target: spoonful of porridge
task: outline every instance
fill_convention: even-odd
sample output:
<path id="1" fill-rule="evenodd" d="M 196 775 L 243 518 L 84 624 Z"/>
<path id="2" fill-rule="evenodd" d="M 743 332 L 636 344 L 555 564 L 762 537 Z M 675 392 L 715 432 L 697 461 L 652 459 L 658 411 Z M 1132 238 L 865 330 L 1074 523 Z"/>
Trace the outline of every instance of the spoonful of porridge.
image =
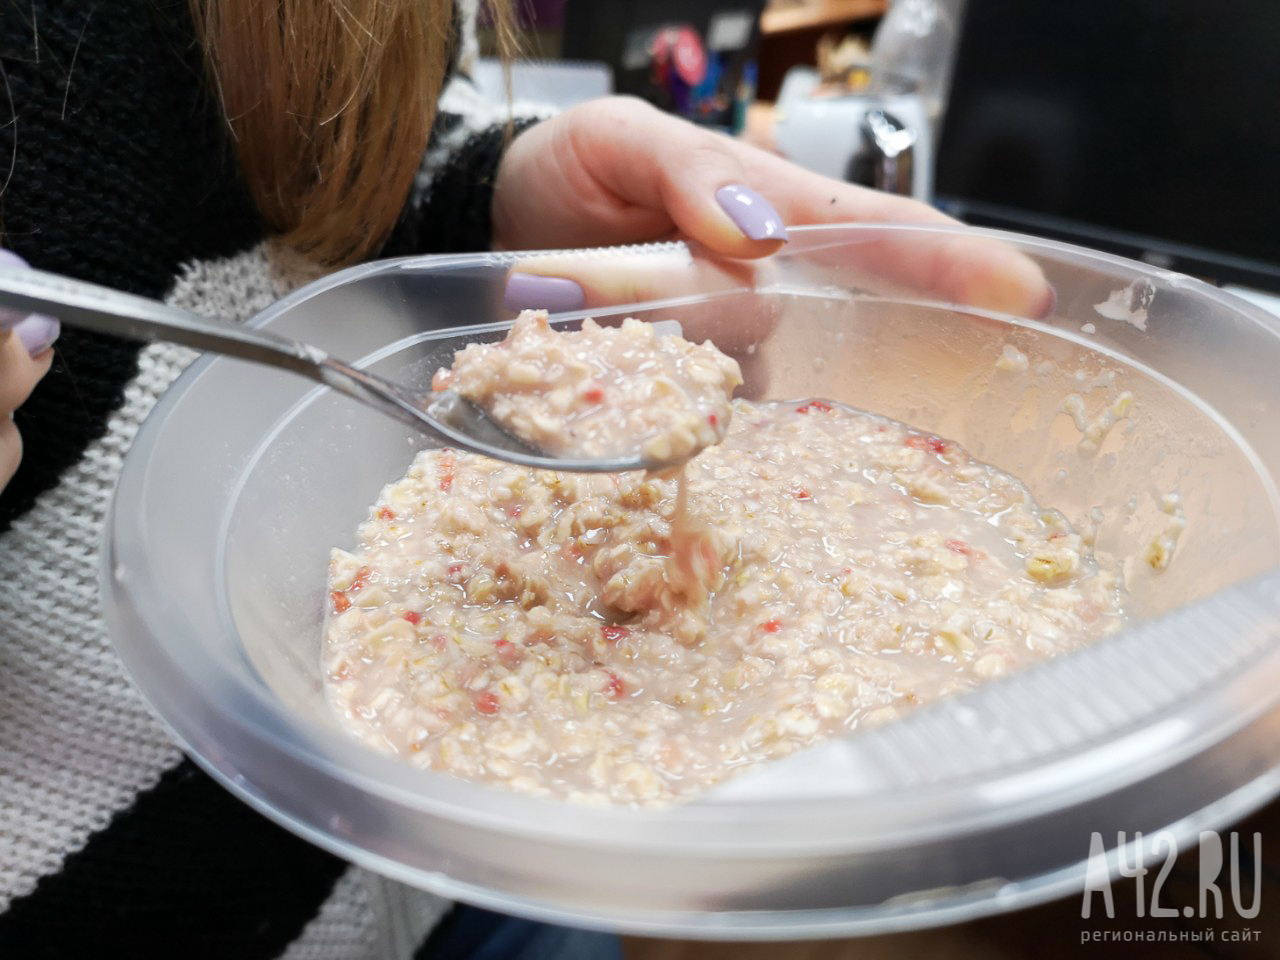
<path id="1" fill-rule="evenodd" d="M 342 361 L 319 348 L 260 329 L 200 315 L 157 301 L 42 271 L 0 268 L 0 307 L 53 315 L 70 326 L 131 339 L 166 341 L 293 371 L 364 403 L 450 446 L 524 466 L 574 472 L 658 471 L 674 468 L 725 434 L 729 414 L 728 395 L 741 380 L 736 363 L 708 345 L 695 346 L 675 337 L 656 338 L 646 324 L 631 320 L 617 330 L 605 330 L 588 321 L 580 333 L 554 334 L 543 314 L 523 314 L 507 340 L 498 345 L 470 346 L 458 353 L 454 372 L 438 372 L 432 390 L 397 383 Z"/>
<path id="2" fill-rule="evenodd" d="M 738 363 L 708 343 L 694 344 L 676 335 L 659 335 L 655 325 L 628 318 L 618 327 L 603 327 L 588 318 L 577 331 L 558 332 L 550 326 L 546 311 L 524 311 L 502 342 L 469 345 L 456 354 L 451 369 L 439 369 L 432 381 L 437 398 L 428 409 L 445 422 L 475 420 L 477 410 L 504 431 L 544 454 L 581 462 L 639 462 L 652 471 L 674 468 L 724 437 L 730 423 L 732 390 L 743 382 Z"/>

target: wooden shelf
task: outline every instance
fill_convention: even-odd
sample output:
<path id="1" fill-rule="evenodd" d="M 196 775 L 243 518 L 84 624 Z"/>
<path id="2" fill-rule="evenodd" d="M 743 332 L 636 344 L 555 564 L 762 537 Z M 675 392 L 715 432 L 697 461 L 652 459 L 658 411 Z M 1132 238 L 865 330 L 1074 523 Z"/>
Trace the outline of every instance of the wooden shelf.
<path id="1" fill-rule="evenodd" d="M 888 0 L 802 0 L 786 0 L 781 4 L 772 4 L 761 15 L 761 32 L 766 35 L 818 28 L 880 17 L 888 10 Z"/>

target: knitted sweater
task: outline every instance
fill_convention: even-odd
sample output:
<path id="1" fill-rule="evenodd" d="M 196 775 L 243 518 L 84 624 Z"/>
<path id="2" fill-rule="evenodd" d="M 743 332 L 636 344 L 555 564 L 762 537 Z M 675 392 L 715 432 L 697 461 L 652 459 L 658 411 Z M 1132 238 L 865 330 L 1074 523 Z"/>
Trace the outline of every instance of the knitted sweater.
<path id="1" fill-rule="evenodd" d="M 347 865 L 249 811 L 185 759 L 124 676 L 100 620 L 98 595 L 98 552 L 104 513 L 121 461 L 143 417 L 193 355 L 170 345 L 139 345 L 63 327 L 52 370 L 15 416 L 28 448 L 19 472 L 0 496 L 0 957 L 362 958 L 409 957 L 448 904 Z M 320 271 L 305 265 L 284 266 L 263 241 L 264 228 L 236 171 L 224 123 L 206 89 L 185 0 L 113 0 L 107 3 L 2 0 L 0 11 L 0 213 L 4 244 L 35 266 L 224 317 L 244 319 Z M 384 255 L 487 248 L 491 187 L 504 132 L 457 77 L 445 92 L 424 164 Z M 474 3 L 463 0 L 456 48 L 472 46 Z"/>

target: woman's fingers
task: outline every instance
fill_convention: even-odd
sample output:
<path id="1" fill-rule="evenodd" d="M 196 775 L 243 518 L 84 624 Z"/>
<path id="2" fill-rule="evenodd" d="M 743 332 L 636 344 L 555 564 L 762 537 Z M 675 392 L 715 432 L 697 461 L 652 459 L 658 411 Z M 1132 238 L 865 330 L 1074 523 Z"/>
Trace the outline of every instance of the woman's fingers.
<path id="1" fill-rule="evenodd" d="M 1053 291 L 1037 264 L 1014 248 L 997 240 L 962 232 L 934 232 L 923 230 L 868 234 L 865 243 L 826 255 L 827 261 L 838 255 L 862 288 L 884 293 L 905 293 L 1022 316 L 1041 317 L 1051 311 L 1055 300 Z M 744 171 L 753 182 L 770 184 L 769 196 L 789 225 L 851 222 L 956 227 L 961 223 L 918 201 L 832 180 L 749 146 L 741 145 Z"/>
<path id="2" fill-rule="evenodd" d="M 0 309 L 0 489 L 4 488 L 16 470 L 22 454 L 22 439 L 13 420 L 13 414 L 26 400 L 37 383 L 49 371 L 53 355 L 52 346 L 59 334 L 60 328 L 58 321 L 42 315 L 26 315 Z M 0 249 L 0 267 L 22 269 L 28 266 L 23 259 L 9 251 Z"/>
<path id="3" fill-rule="evenodd" d="M 52 361 L 52 345 L 57 335 L 57 323 L 44 317 L 33 316 L 27 318 L 8 330 L 3 329 L 4 318 L 0 316 L 0 415 L 7 419 L 27 398 L 38 381 L 48 370 Z"/>
<path id="4" fill-rule="evenodd" d="M 587 158 L 593 175 L 603 187 L 629 205 L 665 213 L 670 224 L 682 235 L 725 257 L 752 258 L 774 253 L 786 239 L 785 222 L 774 206 L 751 185 L 734 140 L 678 120 L 641 102 L 621 101 L 614 104 L 609 122 L 583 124 L 575 132 L 579 148 Z"/>
<path id="5" fill-rule="evenodd" d="M 612 124 L 586 126 L 579 134 L 583 149 L 591 156 L 594 175 L 610 191 L 630 204 L 664 212 L 680 234 L 725 257 L 752 258 L 774 253 L 787 238 L 783 217 L 750 183 L 735 141 L 673 118 L 646 105 L 630 104 Z"/>
<path id="6" fill-rule="evenodd" d="M 3 490 L 16 471 L 22 455 L 22 443 L 21 436 L 14 422 L 7 417 L 0 418 L 0 490 Z"/>
<path id="7" fill-rule="evenodd" d="M 848 223 L 960 227 L 956 221 L 917 201 L 826 178 L 741 142 L 676 119 L 634 99 L 614 98 L 581 105 L 529 130 L 514 141 L 500 169 L 494 204 L 495 238 L 508 249 L 583 247 L 637 243 L 678 236 L 713 255 L 744 263 L 780 252 L 788 240 L 787 226 Z M 887 231 L 865 234 L 858 243 L 814 255 L 814 262 L 832 266 L 839 283 L 871 291 L 928 298 L 1026 316 L 1042 316 L 1052 308 L 1054 294 L 1036 263 L 1004 243 L 964 233 Z M 566 310 L 636 299 L 645 285 L 627 278 L 621 266 L 600 280 L 584 282 L 581 270 L 570 270 L 557 277 L 546 265 L 528 270 L 542 279 L 513 276 L 507 305 Z M 685 288 L 689 272 L 666 281 Z M 657 296 L 669 295 L 659 280 Z"/>
<path id="8" fill-rule="evenodd" d="M 38 381 L 49 370 L 52 360 L 53 351 L 46 345 L 33 358 L 21 332 L 22 323 L 18 323 L 17 329 L 0 332 L 0 490 L 6 485 L 16 470 L 22 454 L 22 441 L 12 417 L 13 412 L 25 401 Z"/>
<path id="9" fill-rule="evenodd" d="M 750 264 L 694 258 L 686 248 L 663 250 L 643 250 L 624 257 L 613 253 L 551 254 L 524 259 L 508 278 L 505 294 L 506 305 L 513 310 L 532 308 L 560 312 L 703 294 L 751 285 L 753 273 Z"/>
<path id="10" fill-rule="evenodd" d="M 647 242 L 677 233 L 723 255 L 742 258 L 760 257 L 776 251 L 785 240 L 785 227 L 776 210 L 747 179 L 730 139 L 698 128 L 632 98 L 611 98 L 584 104 L 528 130 L 514 141 L 503 160 L 495 190 L 494 234 L 499 245 L 511 249 L 579 247 Z"/>
<path id="11" fill-rule="evenodd" d="M 741 351 L 763 340 L 773 328 L 773 313 L 768 304 L 745 294 L 727 299 L 716 295 L 752 289 L 761 265 L 758 261 L 729 261 L 694 257 L 687 249 L 645 251 L 622 257 L 613 253 L 539 256 L 524 260 L 507 279 L 505 305 L 512 310 L 546 309 L 554 313 L 597 309 L 596 320 L 627 304 L 694 299 L 691 303 L 662 308 L 660 319 L 680 319 L 686 338 L 699 342 L 710 339 L 725 352 Z M 709 298 L 705 303 L 693 298 Z"/>

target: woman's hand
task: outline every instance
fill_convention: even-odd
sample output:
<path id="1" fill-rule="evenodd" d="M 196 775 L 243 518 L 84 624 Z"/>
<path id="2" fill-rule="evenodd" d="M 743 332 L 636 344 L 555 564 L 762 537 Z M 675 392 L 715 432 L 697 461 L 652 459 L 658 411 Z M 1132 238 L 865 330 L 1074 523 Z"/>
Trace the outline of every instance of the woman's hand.
<path id="1" fill-rule="evenodd" d="M 495 245 L 509 250 L 581 247 L 647 242 L 679 236 L 727 257 L 756 258 L 776 252 L 786 241 L 786 225 L 856 222 L 958 225 L 954 221 L 921 202 L 822 177 L 766 152 L 667 115 L 634 98 L 609 98 L 580 105 L 529 129 L 513 141 L 498 171 L 493 211 Z M 880 250 L 868 267 L 913 288 L 932 291 L 954 301 L 1027 316 L 1041 316 L 1053 306 L 1053 292 L 1034 263 L 1001 244 L 964 237 L 929 236 Z M 562 310 L 583 307 L 582 287 L 574 279 L 525 275 L 514 276 L 507 297 L 513 306 L 540 306 Z"/>
<path id="2" fill-rule="evenodd" d="M 27 398 L 39 380 L 49 369 L 53 357 L 52 345 L 58 336 L 59 326 L 57 321 L 40 315 L 24 315 L 0 310 L 0 491 L 4 488 L 17 469 L 22 453 L 22 439 L 13 420 L 13 413 Z M 8 251 L 0 249 L 0 268 L 27 267 L 24 260 Z"/>

